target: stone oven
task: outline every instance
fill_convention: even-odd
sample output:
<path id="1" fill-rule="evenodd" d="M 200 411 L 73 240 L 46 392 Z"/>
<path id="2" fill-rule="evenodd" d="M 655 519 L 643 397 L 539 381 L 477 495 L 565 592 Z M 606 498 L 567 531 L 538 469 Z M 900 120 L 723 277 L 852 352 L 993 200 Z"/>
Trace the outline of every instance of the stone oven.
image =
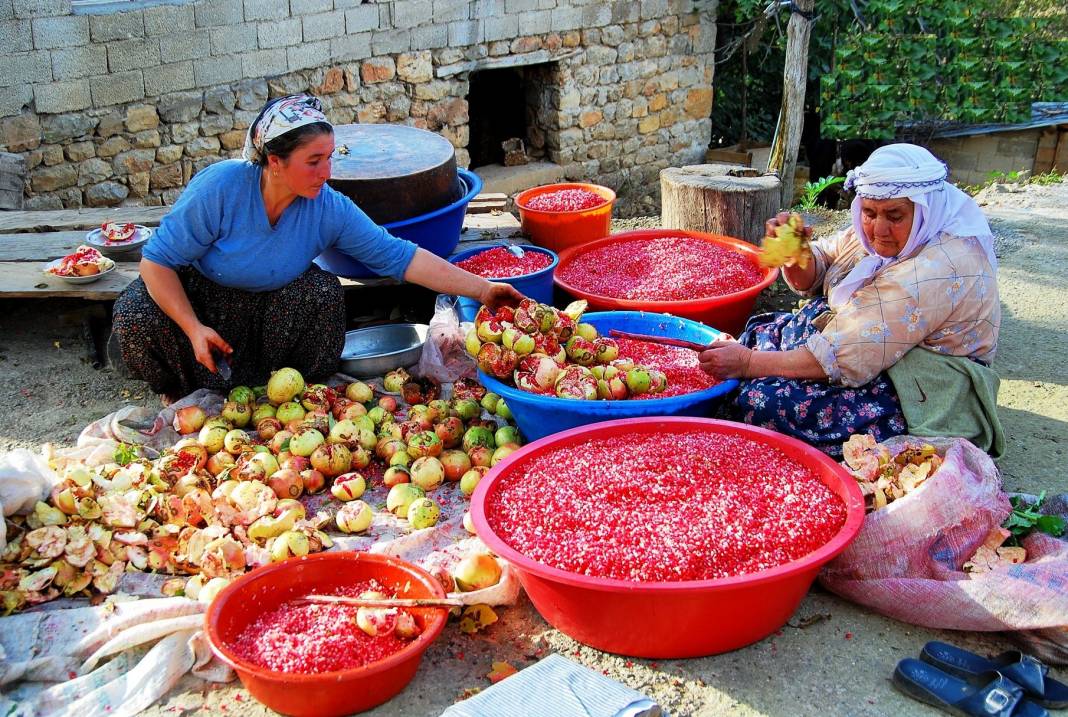
<path id="1" fill-rule="evenodd" d="M 501 162 L 501 140 L 520 137 L 529 156 L 558 164 L 567 179 L 596 181 L 616 188 L 631 211 L 650 211 L 657 202 L 659 169 L 701 161 L 709 140 L 715 34 L 713 3 L 673 0 L 586 2 L 582 0 L 289 0 L 121 0 L 104 4 L 89 0 L 0 0 L 0 24 L 4 69 L 0 76 L 0 151 L 19 154 L 26 160 L 25 202 L 28 209 L 172 203 L 195 171 L 217 160 L 239 155 L 247 127 L 266 98 L 303 90 L 320 95 L 333 122 L 404 122 L 440 133 L 455 145 L 460 165 Z"/>

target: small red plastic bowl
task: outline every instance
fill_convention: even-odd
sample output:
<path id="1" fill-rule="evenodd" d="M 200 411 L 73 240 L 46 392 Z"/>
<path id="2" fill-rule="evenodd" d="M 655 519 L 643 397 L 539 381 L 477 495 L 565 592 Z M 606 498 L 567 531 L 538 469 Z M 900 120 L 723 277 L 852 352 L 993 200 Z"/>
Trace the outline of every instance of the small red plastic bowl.
<path id="1" fill-rule="evenodd" d="M 554 273 L 554 281 L 558 287 L 576 298 L 588 301 L 590 310 L 630 310 L 669 314 L 698 321 L 725 332 L 737 334 L 743 329 L 760 293 L 778 278 L 778 269 L 761 267 L 758 261 L 759 249 L 747 242 L 727 236 L 674 229 L 649 229 L 617 233 L 561 252 L 558 265 Z M 637 239 L 652 239 L 684 236 L 708 242 L 739 253 L 753 263 L 764 274 L 761 282 L 740 291 L 718 296 L 679 301 L 664 301 L 620 299 L 582 291 L 560 278 L 565 268 L 585 252 L 609 245 Z"/>
<path id="2" fill-rule="evenodd" d="M 441 632 L 447 619 L 447 610 L 440 608 L 417 608 L 410 611 L 424 630 L 411 644 L 383 659 L 357 668 L 317 674 L 292 674 L 267 669 L 242 659 L 229 648 L 244 629 L 262 613 L 288 600 L 311 593 L 324 592 L 373 578 L 402 597 L 445 597 L 439 582 L 423 569 L 399 559 L 374 554 L 350 552 L 328 552 L 288 560 L 256 569 L 239 578 L 223 590 L 210 605 L 205 616 L 205 631 L 214 653 L 236 671 L 242 683 L 255 698 L 275 711 L 296 717 L 336 717 L 366 710 L 385 702 L 403 690 L 415 675 L 424 652 Z"/>
<path id="3" fill-rule="evenodd" d="M 472 498 L 471 514 L 479 536 L 493 552 L 510 562 L 537 611 L 550 624 L 581 643 L 610 653 L 647 658 L 686 658 L 717 654 L 742 647 L 764 638 L 785 624 L 809 589 L 821 566 L 841 552 L 858 533 L 864 519 L 864 500 L 855 479 L 836 462 L 811 446 L 773 431 L 732 422 L 702 418 L 668 417 L 610 421 L 565 431 L 528 444 L 499 463 L 480 482 Z M 778 448 L 789 457 L 807 466 L 846 504 L 847 518 L 839 532 L 826 544 L 802 558 L 765 571 L 724 579 L 677 582 L 639 582 L 586 576 L 541 564 L 513 549 L 491 529 L 486 516 L 486 505 L 502 479 L 532 457 L 592 439 L 622 438 L 641 429 L 672 433 L 703 431 L 740 436 Z"/>
<path id="4" fill-rule="evenodd" d="M 515 199 L 523 230 L 528 234 L 536 245 L 558 252 L 567 248 L 583 244 L 610 234 L 612 210 L 616 195 L 613 190 L 600 185 L 583 183 L 557 183 L 532 188 L 519 193 Z M 567 189 L 582 189 L 601 196 L 606 202 L 588 209 L 567 211 L 548 211 L 527 208 L 527 203 L 536 196 Z"/>

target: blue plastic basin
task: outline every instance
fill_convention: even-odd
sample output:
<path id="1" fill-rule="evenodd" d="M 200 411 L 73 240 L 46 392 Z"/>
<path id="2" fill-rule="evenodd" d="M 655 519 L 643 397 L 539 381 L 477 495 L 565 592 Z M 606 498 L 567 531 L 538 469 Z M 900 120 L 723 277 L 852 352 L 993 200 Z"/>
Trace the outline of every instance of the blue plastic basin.
<path id="1" fill-rule="evenodd" d="M 491 281 L 509 283 L 524 295 L 541 303 L 551 304 L 553 299 L 553 273 L 559 261 L 558 256 L 550 250 L 532 245 L 520 245 L 524 251 L 542 253 L 550 256 L 552 260 L 549 266 L 536 272 L 515 277 L 494 278 L 488 277 Z M 480 305 L 476 300 L 460 296 L 457 300 L 461 321 L 472 321 Z M 494 247 L 489 245 L 459 252 L 450 258 L 450 262 L 455 264 Z M 498 246 L 508 246 L 506 243 Z"/>
<path id="2" fill-rule="evenodd" d="M 428 251 L 444 258 L 449 256 L 458 244 L 468 203 L 481 192 L 483 183 L 480 177 L 472 172 L 457 168 L 457 173 L 467 189 L 466 193 L 456 202 L 428 213 L 408 219 L 381 225 L 394 236 L 411 241 Z M 366 265 L 335 249 L 328 249 L 315 259 L 315 263 L 325 270 L 342 277 L 357 278 L 376 276 Z"/>
<path id="3" fill-rule="evenodd" d="M 731 379 L 701 391 L 666 398 L 631 400 L 573 400 L 544 396 L 521 391 L 479 371 L 479 379 L 488 390 L 499 394 L 504 398 L 526 440 L 533 441 L 557 432 L 597 422 L 620 419 L 659 416 L 708 416 L 722 397 L 737 387 L 739 381 Z M 664 314 L 628 311 L 610 311 L 585 314 L 581 321 L 594 325 L 600 334 L 607 335 L 610 329 L 683 339 L 707 344 L 719 337 L 721 332 L 698 322 Z"/>

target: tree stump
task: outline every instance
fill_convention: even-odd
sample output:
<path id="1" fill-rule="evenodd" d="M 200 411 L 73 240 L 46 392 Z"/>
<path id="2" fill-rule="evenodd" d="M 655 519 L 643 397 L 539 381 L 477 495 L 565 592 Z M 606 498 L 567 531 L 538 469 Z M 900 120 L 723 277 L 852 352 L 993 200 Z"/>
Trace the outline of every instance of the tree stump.
<path id="1" fill-rule="evenodd" d="M 25 160 L 21 155 L 10 153 L 0 152 L 0 210 L 17 210 L 23 208 L 24 201 L 24 184 L 27 168 Z"/>
<path id="2" fill-rule="evenodd" d="M 663 227 L 721 234 L 742 239 L 757 244 L 764 234 L 765 221 L 780 211 L 781 183 L 779 178 L 742 165 L 726 164 L 703 164 L 663 169 L 660 174 L 662 211 L 661 222 Z"/>

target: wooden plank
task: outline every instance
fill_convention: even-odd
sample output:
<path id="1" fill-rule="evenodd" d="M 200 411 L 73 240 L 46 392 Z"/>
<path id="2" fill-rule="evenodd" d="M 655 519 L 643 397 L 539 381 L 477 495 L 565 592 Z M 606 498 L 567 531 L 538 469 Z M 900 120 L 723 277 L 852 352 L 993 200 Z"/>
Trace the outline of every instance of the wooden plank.
<path id="1" fill-rule="evenodd" d="M 506 210 L 508 199 L 507 195 L 500 193 L 484 193 L 476 196 L 467 206 L 467 214 L 475 214 L 493 212 L 503 212 Z"/>
<path id="2" fill-rule="evenodd" d="M 86 233 L 82 231 L 67 231 L 61 232 L 0 234 L 0 261 L 48 261 L 70 254 L 80 245 L 86 243 Z M 135 249 L 124 256 L 114 257 L 116 260 L 133 262 L 140 260 L 140 249 Z"/>
<path id="3" fill-rule="evenodd" d="M 39 232 L 80 230 L 85 231 L 99 227 L 103 222 L 111 220 L 136 223 L 148 226 L 158 226 L 160 221 L 170 210 L 170 206 L 158 207 L 133 207 L 97 208 L 88 208 L 69 210 L 25 210 L 0 212 L 0 234 L 7 233 Z"/>
<path id="4" fill-rule="evenodd" d="M 129 262 L 118 263 L 114 271 L 95 282 L 78 285 L 69 284 L 56 277 L 43 273 L 43 264 L 36 262 L 0 262 L 0 295 L 4 298 L 38 298 L 59 297 L 80 298 L 94 300 L 114 300 L 125 287 L 138 277 L 138 264 Z"/>

